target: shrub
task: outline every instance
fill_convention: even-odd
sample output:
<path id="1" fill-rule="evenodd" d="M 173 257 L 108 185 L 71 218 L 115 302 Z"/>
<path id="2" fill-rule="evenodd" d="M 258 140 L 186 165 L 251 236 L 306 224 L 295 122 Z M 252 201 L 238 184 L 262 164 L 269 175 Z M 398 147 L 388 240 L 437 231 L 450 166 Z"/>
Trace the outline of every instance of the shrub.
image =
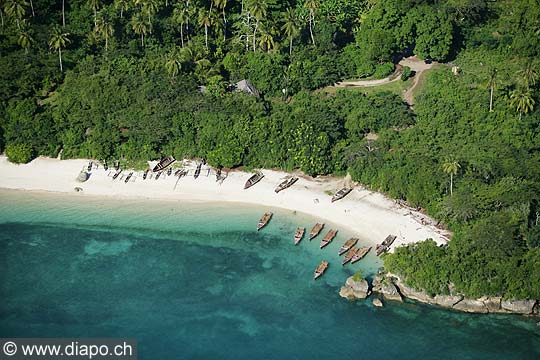
<path id="1" fill-rule="evenodd" d="M 407 80 L 413 76 L 414 76 L 415 72 L 412 71 L 409 66 L 404 66 L 403 69 L 402 76 L 401 74 L 401 79 L 402 81 L 406 81 Z"/>
<path id="2" fill-rule="evenodd" d="M 376 64 L 375 71 L 373 77 L 377 79 L 381 79 L 386 77 L 392 74 L 394 70 L 394 64 L 389 62 L 381 64 L 377 65 Z"/>
<path id="3" fill-rule="evenodd" d="M 33 148 L 28 144 L 23 143 L 19 144 L 11 144 L 7 145 L 5 151 L 9 161 L 18 164 L 24 163 L 28 163 L 32 159 L 33 155 Z"/>

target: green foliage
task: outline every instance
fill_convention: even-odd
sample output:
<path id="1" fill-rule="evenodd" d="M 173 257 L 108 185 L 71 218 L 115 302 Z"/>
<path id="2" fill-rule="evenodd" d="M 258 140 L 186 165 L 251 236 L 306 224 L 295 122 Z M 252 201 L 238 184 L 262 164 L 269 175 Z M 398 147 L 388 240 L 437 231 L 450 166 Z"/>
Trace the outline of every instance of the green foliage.
<path id="1" fill-rule="evenodd" d="M 357 270 L 354 274 L 353 276 L 353 280 L 355 281 L 359 281 L 364 280 L 363 275 L 361 270 Z"/>
<path id="2" fill-rule="evenodd" d="M 406 81 L 407 80 L 413 76 L 414 76 L 414 72 L 408 66 L 404 66 L 403 69 L 402 76 L 401 74 L 401 79 L 402 81 Z"/>
<path id="3" fill-rule="evenodd" d="M 28 144 L 22 143 L 17 144 L 8 144 L 6 147 L 5 152 L 7 156 L 9 161 L 18 164 L 24 164 L 29 162 L 33 158 L 34 154 L 32 147 Z"/>

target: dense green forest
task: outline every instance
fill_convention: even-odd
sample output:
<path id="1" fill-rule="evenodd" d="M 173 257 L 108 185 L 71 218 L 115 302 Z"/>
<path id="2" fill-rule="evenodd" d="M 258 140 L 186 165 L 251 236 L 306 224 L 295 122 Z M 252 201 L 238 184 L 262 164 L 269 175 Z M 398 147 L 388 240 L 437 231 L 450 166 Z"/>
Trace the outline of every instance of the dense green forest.
<path id="1" fill-rule="evenodd" d="M 62 158 L 122 159 L 134 166 L 170 153 L 176 157 L 205 157 L 212 166 L 299 169 L 311 175 L 351 173 L 353 179 L 418 207 L 444 222 L 455 234 L 448 247 L 442 248 L 429 241 L 402 248 L 385 258 L 386 269 L 404 275 L 411 285 L 435 293 L 460 292 L 470 296 L 501 295 L 510 298 L 540 298 L 540 64 L 540 1 L 426 0 L 74 0 L 0 0 L 0 147 L 14 162 L 26 162 L 38 155 L 57 156 L 62 148 Z M 346 89 L 328 92 L 321 89 L 342 79 L 381 78 L 393 73 L 396 61 L 409 54 L 443 63 L 424 76 L 412 110 L 395 92 Z M 261 93 L 260 98 L 231 90 L 230 85 L 247 78 Z"/>

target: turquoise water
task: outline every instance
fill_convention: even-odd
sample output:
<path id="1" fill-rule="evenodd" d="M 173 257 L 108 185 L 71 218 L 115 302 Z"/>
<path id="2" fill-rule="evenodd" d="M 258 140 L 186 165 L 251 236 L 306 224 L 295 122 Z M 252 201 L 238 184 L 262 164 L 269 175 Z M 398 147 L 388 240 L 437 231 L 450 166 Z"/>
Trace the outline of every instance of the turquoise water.
<path id="1" fill-rule="evenodd" d="M 346 358 L 375 359 L 536 359 L 540 358 L 540 330 L 532 319 L 515 316 L 474 315 L 457 313 L 416 304 L 388 304 L 382 309 L 374 308 L 370 302 L 349 302 L 339 297 L 339 288 L 348 276 L 360 268 L 364 275 L 372 276 L 380 265 L 372 254 L 353 266 L 341 267 L 336 253 L 343 241 L 354 235 L 343 230 L 328 248 L 319 251 L 318 241 L 303 241 L 295 248 L 292 238 L 296 226 L 310 227 L 319 219 L 274 208 L 274 218 L 260 233 L 255 230 L 258 219 L 268 209 L 235 204 L 208 204 L 101 199 L 78 195 L 54 195 L 0 191 L 0 337 L 133 337 L 139 341 L 139 359 L 341 359 Z M 327 273 L 317 281 L 312 280 L 313 269 L 323 258 L 331 262 Z"/>

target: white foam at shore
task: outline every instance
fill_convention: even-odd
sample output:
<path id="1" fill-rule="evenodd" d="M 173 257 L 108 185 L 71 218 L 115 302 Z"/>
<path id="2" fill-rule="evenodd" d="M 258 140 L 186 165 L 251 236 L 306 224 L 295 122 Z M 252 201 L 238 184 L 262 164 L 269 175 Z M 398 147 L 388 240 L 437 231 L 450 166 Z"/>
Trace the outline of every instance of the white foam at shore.
<path id="1" fill-rule="evenodd" d="M 309 214 L 315 217 L 328 220 L 342 226 L 375 244 L 381 242 L 390 233 L 398 236 L 392 247 L 402 244 L 419 241 L 431 238 L 440 244 L 448 241 L 449 233 L 436 228 L 433 220 L 418 212 L 400 205 L 381 194 L 367 190 L 358 185 L 346 198 L 331 204 L 331 197 L 327 192 L 333 193 L 343 185 L 343 179 L 329 178 L 310 179 L 303 177 L 290 188 L 276 194 L 273 189 L 290 173 L 270 170 L 263 170 L 265 177 L 257 184 L 247 190 L 243 189 L 245 182 L 253 174 L 238 171 L 230 172 L 222 184 L 218 183 L 212 170 L 203 166 L 200 177 L 195 180 L 191 174 L 179 180 L 174 176 L 143 180 L 140 172 L 136 172 L 129 183 L 125 183 L 123 179 L 112 180 L 113 170 L 106 171 L 101 167 L 93 170 L 89 180 L 83 184 L 76 181 L 78 173 L 87 167 L 89 160 L 60 160 L 42 157 L 36 159 L 28 164 L 20 165 L 11 164 L 5 156 L 0 156 L 0 188 L 26 190 L 34 190 L 70 193 L 77 197 L 88 195 L 123 197 L 143 197 L 162 200 L 193 201 L 212 201 L 237 202 L 284 208 Z M 75 193 L 74 187 L 81 187 L 83 192 Z M 194 163 L 187 166 L 194 169 Z"/>

